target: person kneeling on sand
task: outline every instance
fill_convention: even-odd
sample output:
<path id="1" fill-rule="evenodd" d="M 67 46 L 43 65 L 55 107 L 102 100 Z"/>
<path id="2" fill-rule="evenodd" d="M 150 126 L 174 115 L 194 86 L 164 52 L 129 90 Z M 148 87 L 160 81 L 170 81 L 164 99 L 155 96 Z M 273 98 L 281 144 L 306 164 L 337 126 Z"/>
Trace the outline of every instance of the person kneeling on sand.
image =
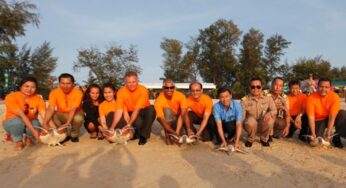
<path id="1" fill-rule="evenodd" d="M 20 82 L 19 87 L 19 91 L 9 94 L 5 97 L 6 111 L 5 120 L 3 126 L 4 130 L 11 136 L 13 141 L 16 142 L 15 150 L 18 151 L 24 149 L 23 134 L 26 134 L 25 140 L 25 144 L 28 146 L 32 145 L 34 138 L 39 139 L 39 135 L 38 130 L 40 126 L 37 116 L 38 114 L 42 117 L 44 117 L 46 108 L 44 101 L 40 95 L 36 94 L 37 82 L 36 78 L 32 77 L 26 77 Z"/>
<path id="2" fill-rule="evenodd" d="M 186 98 L 184 94 L 180 92 L 175 90 L 175 86 L 173 80 L 165 80 L 163 83 L 163 92 L 161 92 L 156 100 L 154 105 L 157 115 L 157 119 L 164 129 L 165 134 L 166 142 L 169 145 L 177 141 L 175 138 L 179 137 L 181 129 L 184 123 L 188 137 L 194 135 L 194 133 L 190 126 L 190 122 L 188 118 Z"/>
<path id="3" fill-rule="evenodd" d="M 43 124 L 43 128 L 48 129 L 48 126 L 52 124 L 58 128 L 62 128 L 71 126 L 71 135 L 67 137 L 65 141 L 71 139 L 72 142 L 79 142 L 80 127 L 83 125 L 84 119 L 84 114 L 82 110 L 81 105 L 83 94 L 81 90 L 75 86 L 74 81 L 74 77 L 70 74 L 64 73 L 59 76 L 59 87 L 51 91 L 49 95 L 49 104 L 46 115 L 45 115 Z M 63 130 L 66 131 L 66 129 Z"/>
<path id="4" fill-rule="evenodd" d="M 306 104 L 306 112 L 308 117 L 310 130 L 311 130 L 311 143 L 314 143 L 317 137 L 323 137 L 328 142 L 332 141 L 335 147 L 343 148 L 343 145 L 339 136 L 346 137 L 346 110 L 340 110 L 340 97 L 334 92 L 330 90 L 331 84 L 331 80 L 326 78 L 321 78 L 318 83 L 318 87 L 317 91 L 308 96 Z M 334 125 L 336 131 L 333 135 L 333 129 Z"/>
<path id="5" fill-rule="evenodd" d="M 220 101 L 213 105 L 213 114 L 216 122 L 217 130 L 218 134 L 216 134 L 217 145 L 221 143 L 221 147 L 227 147 L 228 143 L 233 142 L 235 148 L 239 148 L 240 144 L 239 143 L 240 136 L 242 131 L 242 109 L 241 104 L 232 99 L 232 94 L 231 90 L 225 87 L 223 87 L 218 89 L 217 93 Z M 224 136 L 226 132 L 227 136 Z"/>

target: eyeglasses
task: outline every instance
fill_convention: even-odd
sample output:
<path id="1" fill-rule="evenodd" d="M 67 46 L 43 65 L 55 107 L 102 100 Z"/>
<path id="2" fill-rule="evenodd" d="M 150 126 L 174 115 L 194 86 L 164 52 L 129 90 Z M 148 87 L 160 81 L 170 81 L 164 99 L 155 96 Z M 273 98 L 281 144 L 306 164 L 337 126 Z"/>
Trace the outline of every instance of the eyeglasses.
<path id="1" fill-rule="evenodd" d="M 263 87 L 258 85 L 257 86 L 253 85 L 252 84 L 251 89 L 261 89 Z"/>
<path id="2" fill-rule="evenodd" d="M 169 87 L 167 86 L 162 87 L 167 90 L 170 90 L 168 89 L 172 90 L 176 87 L 173 86 Z"/>

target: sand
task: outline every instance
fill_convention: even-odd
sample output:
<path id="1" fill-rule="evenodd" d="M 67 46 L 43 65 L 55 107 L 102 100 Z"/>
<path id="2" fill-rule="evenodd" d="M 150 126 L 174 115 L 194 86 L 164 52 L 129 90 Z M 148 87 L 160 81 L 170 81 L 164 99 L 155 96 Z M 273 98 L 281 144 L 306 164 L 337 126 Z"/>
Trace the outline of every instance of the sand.
<path id="1" fill-rule="evenodd" d="M 150 141 L 144 146 L 137 146 L 138 140 L 131 141 L 126 145 L 114 145 L 105 141 L 91 140 L 84 131 L 79 143 L 67 142 L 63 147 L 50 147 L 40 144 L 26 148 L 20 152 L 14 152 L 14 142 L 0 142 L 0 187 L 142 187 L 225 187 L 340 187 L 346 187 L 346 148 L 341 149 L 335 148 L 313 148 L 295 139 L 284 139 L 274 140 L 270 148 L 265 148 L 256 142 L 251 149 L 245 148 L 250 154 L 233 153 L 229 156 L 224 153 L 214 151 L 212 142 L 200 143 L 196 145 L 182 146 L 166 146 L 160 135 L 161 127 L 155 121 Z M 0 113 L 3 117 L 4 105 L 0 105 Z M 0 138 L 5 134 L 0 128 Z M 346 139 L 342 142 L 346 147 Z"/>

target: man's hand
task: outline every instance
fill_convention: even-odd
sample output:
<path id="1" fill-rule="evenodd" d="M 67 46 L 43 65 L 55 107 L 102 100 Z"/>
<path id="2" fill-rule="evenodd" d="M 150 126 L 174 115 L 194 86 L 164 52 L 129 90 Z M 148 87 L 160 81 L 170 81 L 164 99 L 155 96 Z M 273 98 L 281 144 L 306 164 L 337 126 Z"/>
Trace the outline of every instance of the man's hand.
<path id="1" fill-rule="evenodd" d="M 289 126 L 286 126 L 286 129 L 285 127 L 282 133 L 285 138 L 288 134 L 289 132 Z"/>
<path id="2" fill-rule="evenodd" d="M 227 147 L 228 145 L 226 141 L 224 141 L 223 143 L 222 141 L 221 147 Z"/>
<path id="3" fill-rule="evenodd" d="M 299 129 L 301 129 L 301 123 L 302 125 L 301 116 L 299 115 L 297 116 L 296 117 L 294 123 L 296 128 Z"/>

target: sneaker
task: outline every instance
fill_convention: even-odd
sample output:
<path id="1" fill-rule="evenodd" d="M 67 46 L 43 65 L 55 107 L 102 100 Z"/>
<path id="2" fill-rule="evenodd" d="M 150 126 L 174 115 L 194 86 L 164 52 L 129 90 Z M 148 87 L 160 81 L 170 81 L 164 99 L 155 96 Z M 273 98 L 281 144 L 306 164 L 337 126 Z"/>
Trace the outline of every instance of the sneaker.
<path id="1" fill-rule="evenodd" d="M 263 145 L 261 146 L 268 147 L 270 146 L 269 141 L 265 142 L 265 141 L 260 140 L 260 143 Z"/>
<path id="2" fill-rule="evenodd" d="M 71 142 L 79 142 L 79 138 L 77 137 L 71 137 Z"/>
<path id="3" fill-rule="evenodd" d="M 246 141 L 245 144 L 246 147 L 252 147 L 252 142 L 248 141 Z"/>
<path id="4" fill-rule="evenodd" d="M 343 148 L 343 145 L 341 141 L 340 136 L 335 136 L 332 138 L 332 142 L 335 147 L 339 148 Z"/>

